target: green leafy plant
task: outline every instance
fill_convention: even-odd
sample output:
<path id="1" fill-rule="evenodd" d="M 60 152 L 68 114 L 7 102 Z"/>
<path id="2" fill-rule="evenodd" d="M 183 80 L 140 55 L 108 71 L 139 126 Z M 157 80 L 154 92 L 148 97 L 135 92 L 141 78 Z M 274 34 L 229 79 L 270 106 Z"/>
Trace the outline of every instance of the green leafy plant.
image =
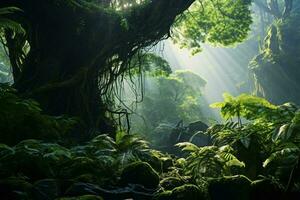
<path id="1" fill-rule="evenodd" d="M 70 138 L 70 133 L 74 126 L 78 123 L 78 119 L 62 116 L 50 116 L 42 114 L 42 111 L 37 102 L 31 99 L 26 99 L 20 98 L 15 90 L 6 84 L 1 84 L 0 87 L 0 123 L 1 135 L 0 142 L 7 144 L 15 144 L 25 139 L 41 139 L 51 141 L 49 140 L 55 141 L 64 140 L 64 138 Z"/>
<path id="2" fill-rule="evenodd" d="M 299 162 L 299 140 L 299 114 L 298 107 L 292 103 L 288 103 L 277 106 L 270 103 L 264 99 L 249 95 L 243 94 L 237 97 L 233 97 L 227 94 L 224 97 L 225 101 L 220 103 L 213 104 L 212 107 L 221 108 L 221 113 L 224 118 L 231 120 L 223 124 L 218 124 L 211 127 L 207 133 L 211 135 L 214 141 L 214 144 L 218 146 L 227 144 L 234 148 L 237 152 L 237 157 L 241 160 L 245 162 L 246 166 L 247 175 L 255 178 L 260 173 L 267 175 L 272 175 L 284 182 L 285 182 L 287 191 L 296 182 L 295 178 L 297 175 L 294 170 L 298 168 Z M 238 122 L 232 122 L 236 116 Z"/>
<path id="3" fill-rule="evenodd" d="M 184 169 L 184 173 L 189 176 L 191 176 L 194 180 L 198 180 L 203 178 L 212 177 L 217 177 L 225 175 L 230 175 L 234 172 L 231 170 L 235 167 L 245 167 L 245 164 L 237 159 L 237 158 L 234 154 L 234 150 L 228 145 L 220 147 L 213 146 L 199 147 L 191 143 L 186 142 L 182 143 L 178 143 L 176 146 L 182 148 L 182 151 L 190 152 L 185 160 Z"/>
<path id="4" fill-rule="evenodd" d="M 295 184 L 297 174 L 295 171 L 299 168 L 300 150 L 300 114 L 299 109 L 295 114 L 294 118 L 288 123 L 282 125 L 278 130 L 274 132 L 272 139 L 274 143 L 270 156 L 264 161 L 263 166 L 266 168 L 270 168 L 274 170 L 276 175 L 280 177 L 285 179 L 286 183 L 286 191 L 292 187 L 292 184 Z M 287 177 L 286 174 L 290 174 Z"/>

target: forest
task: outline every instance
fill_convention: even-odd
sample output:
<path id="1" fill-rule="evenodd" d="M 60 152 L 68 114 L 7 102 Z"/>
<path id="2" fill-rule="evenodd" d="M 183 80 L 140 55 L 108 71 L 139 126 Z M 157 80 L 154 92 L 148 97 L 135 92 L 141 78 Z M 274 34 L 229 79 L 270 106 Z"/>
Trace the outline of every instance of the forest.
<path id="1" fill-rule="evenodd" d="M 7 200 L 268 200 L 298 200 L 300 196 L 300 0 L 0 0 L 0 199 Z"/>

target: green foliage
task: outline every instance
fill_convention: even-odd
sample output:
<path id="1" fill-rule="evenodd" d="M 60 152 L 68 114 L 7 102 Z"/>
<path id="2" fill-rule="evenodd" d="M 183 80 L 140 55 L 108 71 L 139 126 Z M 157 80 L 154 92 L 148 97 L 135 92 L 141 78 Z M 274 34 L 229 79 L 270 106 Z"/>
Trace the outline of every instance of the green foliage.
<path id="1" fill-rule="evenodd" d="M 222 115 L 227 119 L 233 120 L 233 117 L 244 118 L 244 124 L 241 123 L 241 119 L 238 119 L 238 123 L 232 122 L 228 122 L 223 125 L 215 125 L 208 130 L 208 134 L 212 136 L 215 145 L 221 145 L 228 144 L 236 150 L 238 158 L 245 162 L 248 173 L 259 171 L 267 170 L 268 175 L 272 175 L 278 178 L 285 186 L 286 190 L 295 186 L 297 180 L 295 170 L 299 164 L 299 147 L 300 142 L 299 133 L 299 112 L 298 107 L 293 104 L 288 103 L 278 106 L 273 105 L 261 98 L 243 94 L 235 98 L 229 95 L 225 95 L 225 102 L 214 104 L 213 107 L 221 108 Z M 255 156 L 256 160 L 250 159 Z"/>
<path id="2" fill-rule="evenodd" d="M 53 143 L 47 143 L 36 140 L 25 140 L 12 147 L 2 144 L 0 146 L 0 180 L 6 180 L 10 177 L 15 177 L 19 180 L 25 180 L 35 185 L 35 189 L 40 193 L 45 193 L 40 190 L 47 189 L 47 195 L 50 195 L 50 190 L 54 190 L 52 195 L 56 198 L 62 195 L 64 191 L 71 187 L 70 184 L 80 182 L 92 184 L 96 184 L 100 186 L 111 185 L 117 184 L 120 175 L 123 183 L 130 183 L 141 184 L 147 187 L 154 187 L 154 184 L 158 185 L 159 181 L 158 175 L 148 163 L 138 161 L 144 159 L 146 154 L 150 156 L 155 157 L 147 148 L 144 143 L 133 136 L 129 141 L 129 137 L 122 136 L 116 141 L 105 135 L 100 135 L 84 145 L 78 145 L 72 148 L 66 148 L 60 145 Z M 54 183 L 68 181 L 68 185 L 61 188 Z M 25 191 L 21 188 L 18 188 L 19 192 L 24 192 L 30 194 L 30 191 Z M 132 176 L 139 179 L 139 182 L 133 182 Z M 142 163 L 142 169 L 138 170 L 137 168 L 141 167 L 139 163 Z M 43 180 L 54 180 L 46 182 Z M 37 188 L 36 184 L 41 185 Z M 140 175 L 143 174 L 148 178 Z M 139 172 L 138 176 L 135 175 Z"/>
<path id="3" fill-rule="evenodd" d="M 220 147 L 213 146 L 199 147 L 191 143 L 185 142 L 177 144 L 177 146 L 182 148 L 183 151 L 188 151 L 189 154 L 185 161 L 184 168 L 184 173 L 189 176 L 191 176 L 194 180 L 198 181 L 206 177 L 218 177 L 224 175 L 229 175 L 233 172 L 231 171 L 233 167 L 243 167 L 246 165 L 237 159 L 234 155 L 233 149 L 229 145 Z"/>
<path id="4" fill-rule="evenodd" d="M 222 117 L 227 120 L 232 118 L 235 117 L 243 117 L 248 120 L 259 119 L 269 120 L 272 115 L 277 113 L 276 112 L 276 106 L 273 105 L 266 100 L 262 98 L 257 97 L 246 94 L 242 94 L 237 97 L 232 97 L 230 94 L 226 93 L 222 96 L 224 97 L 224 102 L 215 103 L 210 106 L 213 108 L 220 108 L 221 110 Z"/>
<path id="5" fill-rule="evenodd" d="M 0 142 L 8 144 L 15 144 L 20 141 L 26 139 L 31 139 L 56 140 L 63 140 L 63 137 L 68 137 L 68 135 L 74 126 L 77 122 L 77 119 L 62 116 L 58 117 L 44 115 L 37 102 L 33 100 L 29 99 L 23 99 L 17 96 L 16 91 L 7 85 L 1 84 L 0 87 L 0 125 L 1 135 Z"/>
<path id="6" fill-rule="evenodd" d="M 286 183 L 286 187 L 289 188 L 291 184 L 295 184 L 294 176 L 297 176 L 294 171 L 299 167 L 300 151 L 300 123 L 299 118 L 300 114 L 299 109 L 295 114 L 294 118 L 288 123 L 282 125 L 279 129 L 274 132 L 272 139 L 274 143 L 271 153 L 268 158 L 264 161 L 263 166 L 274 170 L 275 174 L 281 178 L 285 178 L 287 182 Z M 287 180 L 287 174 L 289 174 L 289 178 Z"/>
<path id="7" fill-rule="evenodd" d="M 146 74 L 151 77 L 163 76 L 167 76 L 172 73 L 171 67 L 167 61 L 161 57 L 153 53 L 142 53 L 142 55 L 136 54 L 131 61 L 131 66 L 134 70 L 135 75 L 136 74 L 140 74 L 142 72 Z"/>
<path id="8" fill-rule="evenodd" d="M 181 119 L 186 123 L 193 122 L 203 118 L 201 107 L 203 103 L 201 97 L 201 91 L 206 82 L 199 76 L 187 70 L 178 70 L 168 76 L 160 76 L 147 79 L 145 85 L 146 94 L 145 94 L 144 101 L 138 105 L 137 113 L 144 118 L 145 123 L 139 121 L 138 117 L 132 119 L 138 121 L 133 123 L 135 126 L 134 131 L 142 133 L 149 136 L 152 131 L 162 123 L 169 124 L 177 124 Z"/>
<path id="9" fill-rule="evenodd" d="M 252 22 L 250 8 L 251 1 L 239 0 L 197 0 L 179 21 L 176 25 L 177 32 L 174 33 L 174 41 L 184 47 L 192 49 L 192 53 L 195 54 L 201 51 L 201 47 L 202 43 L 208 42 L 213 44 L 230 45 L 243 41 L 247 36 Z"/>

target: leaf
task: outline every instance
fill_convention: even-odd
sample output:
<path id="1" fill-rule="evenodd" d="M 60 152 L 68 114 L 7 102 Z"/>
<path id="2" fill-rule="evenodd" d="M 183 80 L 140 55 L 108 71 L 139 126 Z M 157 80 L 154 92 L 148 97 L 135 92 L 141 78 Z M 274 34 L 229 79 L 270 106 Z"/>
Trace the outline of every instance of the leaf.
<path id="1" fill-rule="evenodd" d="M 279 150 L 271 154 L 263 163 L 263 167 L 267 167 L 271 162 L 274 162 L 282 160 L 286 158 L 289 158 L 289 156 L 294 155 L 289 159 L 294 159 L 295 157 L 299 159 L 298 155 L 300 151 L 299 147 L 292 143 L 287 143 L 286 145 L 285 143 L 285 148 Z"/>
<path id="2" fill-rule="evenodd" d="M 183 143 L 179 143 L 174 146 L 176 146 L 183 149 L 181 150 L 183 151 L 195 151 L 199 150 L 199 147 L 194 144 L 193 144 L 189 142 L 181 142 Z"/>
<path id="3" fill-rule="evenodd" d="M 272 139 L 275 142 L 279 140 L 279 139 L 284 140 L 288 140 L 291 136 L 294 126 L 292 126 L 289 124 L 285 124 L 281 126 L 278 131 L 273 134 Z"/>
<path id="4" fill-rule="evenodd" d="M 233 159 L 231 160 L 227 162 L 226 161 L 226 165 L 230 167 L 233 166 L 241 167 L 245 167 L 245 163 L 241 161 L 240 161 L 237 159 Z"/>

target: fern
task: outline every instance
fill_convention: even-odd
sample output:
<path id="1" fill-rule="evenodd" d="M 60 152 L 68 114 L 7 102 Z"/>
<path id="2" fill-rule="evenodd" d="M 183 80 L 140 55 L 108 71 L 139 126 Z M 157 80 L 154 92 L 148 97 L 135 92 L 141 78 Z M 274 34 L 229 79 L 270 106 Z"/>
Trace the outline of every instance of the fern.
<path id="1" fill-rule="evenodd" d="M 182 143 L 178 143 L 176 146 L 180 147 L 184 151 L 190 152 L 184 163 L 184 175 L 191 176 L 194 180 L 199 181 L 203 178 L 208 177 L 218 177 L 224 175 L 232 175 L 231 169 L 234 167 L 245 167 L 245 164 L 237 159 L 233 154 L 233 149 L 229 145 L 223 146 L 219 148 L 215 146 L 198 147 L 191 143 L 186 142 Z"/>

